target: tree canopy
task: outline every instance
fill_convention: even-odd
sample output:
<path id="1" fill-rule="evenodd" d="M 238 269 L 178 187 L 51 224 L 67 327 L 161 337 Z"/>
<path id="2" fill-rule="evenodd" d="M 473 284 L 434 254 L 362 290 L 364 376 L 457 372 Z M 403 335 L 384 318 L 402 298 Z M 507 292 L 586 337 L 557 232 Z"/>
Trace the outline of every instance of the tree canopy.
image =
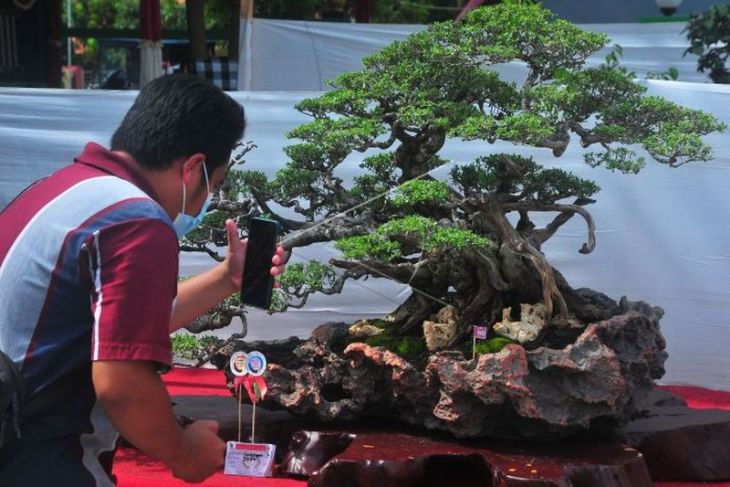
<path id="1" fill-rule="evenodd" d="M 455 165 L 444 182 L 431 176 L 432 170 L 451 163 L 439 155 L 447 139 L 498 141 L 547 149 L 546 153 L 559 158 L 573 141 L 585 148 L 585 162 L 592 167 L 638 174 L 648 158 L 672 168 L 713 158 L 711 149 L 701 137 L 726 127 L 711 115 L 651 95 L 625 71 L 610 64 L 588 68 L 585 60 L 610 42 L 606 35 L 583 31 L 536 3 L 512 1 L 471 11 L 461 22 L 442 22 L 365 58 L 363 70 L 340 75 L 326 94 L 300 102 L 296 108 L 313 119 L 287 134 L 297 143 L 284 148 L 289 161 L 269 180 L 262 172 L 233 170 L 204 227 L 185 242 L 183 248 L 216 254 L 209 244 L 223 244 L 220 221 L 232 215 L 242 224 L 258 213 L 280 221 L 285 231 L 284 243 L 289 249 L 332 241 L 342 258 L 292 265 L 282 279 L 275 310 L 304 306 L 311 293 L 338 294 L 347 280 L 369 276 L 393 280 L 410 285 L 414 293 L 385 319 L 399 334 L 414 333 L 427 318 L 446 305 L 456 308 L 462 338 L 473 323 L 493 323 L 506 305 L 542 302 L 547 316 L 582 317 L 577 295 L 541 252 L 541 246 L 576 214 L 586 221 L 587 239 L 578 251 L 589 254 L 596 245 L 594 221 L 586 208 L 600 189 L 595 183 L 558 168 L 545 168 L 533 158 L 498 152 L 478 156 L 471 164 Z M 364 153 L 361 172 L 350 185 L 338 175 L 337 168 L 354 152 Z M 525 66 L 522 83 L 506 82 L 491 66 L 515 61 Z M 532 221 L 535 213 L 552 213 L 553 219 L 541 228 Z M 514 225 L 508 217 L 511 212 L 519 217 Z"/>

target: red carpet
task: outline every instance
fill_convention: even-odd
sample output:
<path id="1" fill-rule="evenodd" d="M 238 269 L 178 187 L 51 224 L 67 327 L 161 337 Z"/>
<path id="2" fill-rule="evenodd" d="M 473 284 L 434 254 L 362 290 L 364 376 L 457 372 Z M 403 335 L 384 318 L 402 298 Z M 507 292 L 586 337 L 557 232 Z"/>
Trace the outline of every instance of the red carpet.
<path id="1" fill-rule="evenodd" d="M 133 449 L 123 448 L 116 453 L 114 471 L 120 487 L 167 487 L 191 485 L 174 478 L 169 470 L 161 464 Z M 171 395 L 229 395 L 221 372 L 214 370 L 178 368 L 163 376 Z M 684 398 L 690 407 L 701 409 L 705 408 L 726 409 L 730 410 L 730 392 L 717 391 L 688 386 L 661 386 L 662 389 L 668 390 Z M 248 478 L 224 475 L 220 472 L 214 475 L 200 485 L 208 487 L 305 487 L 307 482 L 283 478 L 271 479 Z M 711 485 L 717 487 L 730 487 L 730 482 L 697 484 L 684 482 L 656 482 L 657 487 L 687 487 L 697 485 Z"/>

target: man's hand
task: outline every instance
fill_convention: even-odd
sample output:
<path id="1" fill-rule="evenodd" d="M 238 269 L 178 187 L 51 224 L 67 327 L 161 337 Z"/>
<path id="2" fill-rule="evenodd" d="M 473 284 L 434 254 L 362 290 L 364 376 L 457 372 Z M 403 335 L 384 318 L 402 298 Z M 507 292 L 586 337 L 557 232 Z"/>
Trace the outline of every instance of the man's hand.
<path id="1" fill-rule="evenodd" d="M 173 471 L 174 476 L 187 482 L 194 483 L 201 482 L 221 468 L 224 460 L 226 445 L 218 436 L 219 424 L 214 421 L 196 421 L 184 429 L 183 446 L 180 450 L 184 453 L 179 460 L 170 465 Z"/>
<path id="2" fill-rule="evenodd" d="M 185 429 L 181 429 L 173 417 L 170 398 L 152 363 L 145 361 L 97 361 L 92 363 L 92 379 L 97 398 L 109 419 L 124 438 L 148 455 L 161 461 L 173 470 L 174 475 L 189 482 L 201 482 L 221 467 L 224 461 L 225 443 L 217 436 L 218 424 L 211 421 L 198 421 Z"/>
<path id="3" fill-rule="evenodd" d="M 238 229 L 234 220 L 228 218 L 226 225 L 228 244 L 228 253 L 226 258 L 223 263 L 230 278 L 234 290 L 241 290 L 243 270 L 245 265 L 246 245 L 246 239 L 242 240 L 238 238 Z M 277 246 L 276 252 L 272 259 L 271 276 L 277 276 L 283 273 L 285 269 L 285 264 L 287 260 L 285 252 L 282 246 Z M 274 286 L 278 286 L 277 282 Z"/>
<path id="4" fill-rule="evenodd" d="M 178 285 L 177 301 L 173 311 L 169 330 L 172 332 L 186 325 L 235 292 L 240 291 L 246 252 L 246 240 L 239 239 L 237 225 L 230 219 L 225 222 L 228 240 L 228 251 L 227 256 L 223 262 L 207 271 L 183 282 Z M 283 248 L 279 245 L 272 259 L 271 275 L 277 276 L 284 272 L 285 264 L 287 257 Z M 279 287 L 277 282 L 274 287 Z"/>

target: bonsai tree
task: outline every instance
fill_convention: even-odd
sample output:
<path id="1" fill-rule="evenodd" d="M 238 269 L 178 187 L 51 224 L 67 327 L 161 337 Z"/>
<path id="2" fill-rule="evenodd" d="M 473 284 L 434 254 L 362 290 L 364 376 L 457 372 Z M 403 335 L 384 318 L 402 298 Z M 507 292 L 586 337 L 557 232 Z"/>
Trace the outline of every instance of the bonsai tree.
<path id="1" fill-rule="evenodd" d="M 262 172 L 232 170 L 204 225 L 185 240 L 183 250 L 203 251 L 220 259 L 212 245 L 225 245 L 222 221 L 232 216 L 244 227 L 251 216 L 262 215 L 278 220 L 284 229 L 283 246 L 293 249 L 330 241 L 342 255 L 329 261 L 292 264 L 282 278 L 272 311 L 303 307 L 312 293 L 337 294 L 347 280 L 368 277 L 393 280 L 411 286 L 412 294 L 383 321 L 390 335 L 421 337 L 423 322 L 448 306 L 457 325 L 449 343 L 456 346 L 475 324 L 492 324 L 502 316 L 502 309 L 524 303 L 542 303 L 546 320 L 586 322 L 595 318 L 584 296 L 574 290 L 549 262 L 540 248 L 576 215 L 586 222 L 586 239 L 578 251 L 588 255 L 596 245 L 594 222 L 587 208 L 600 189 L 595 183 L 558 168 L 546 168 L 533 158 L 497 151 L 479 156 L 472 163 L 456 165 L 439 156 L 447 140 L 502 142 L 545 149 L 545 156 L 560 157 L 572 142 L 586 149 L 585 162 L 591 167 L 638 174 L 648 158 L 672 168 L 713 158 L 702 136 L 725 128 L 715 117 L 648 94 L 629 74 L 611 63 L 593 68 L 583 66 L 587 58 L 608 44 L 606 35 L 584 31 L 532 2 L 505 1 L 500 5 L 472 10 L 461 22 L 442 22 L 365 58 L 363 70 L 340 75 L 326 94 L 300 102 L 295 108 L 313 119 L 287 134 L 297 142 L 283 149 L 289 160 L 270 180 Z M 227 325 L 232 317 L 245 315 L 234 298 L 195 323 L 196 330 Z M 506 82 L 491 66 L 517 61 L 525 67 L 522 83 Z M 338 167 L 354 153 L 362 153 L 361 173 L 350 182 L 338 175 Z M 535 214 L 553 215 L 544 227 L 534 223 Z M 435 170 L 450 167 L 449 177 L 435 178 Z"/>
<path id="2" fill-rule="evenodd" d="M 730 54 L 730 5 L 715 5 L 705 12 L 691 14 L 686 29 L 688 39 L 691 43 L 685 54 L 690 53 L 699 56 L 697 70 L 701 72 L 709 71 L 710 78 L 716 83 L 730 83 L 730 71 L 727 65 L 727 61 Z"/>

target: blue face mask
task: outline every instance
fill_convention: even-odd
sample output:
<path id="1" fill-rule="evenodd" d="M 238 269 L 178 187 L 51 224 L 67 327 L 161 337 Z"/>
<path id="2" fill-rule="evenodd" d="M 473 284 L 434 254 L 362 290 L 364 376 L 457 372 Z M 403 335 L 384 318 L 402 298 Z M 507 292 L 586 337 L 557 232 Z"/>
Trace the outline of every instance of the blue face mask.
<path id="1" fill-rule="evenodd" d="M 182 238 L 186 234 L 198 227 L 204 218 L 212 198 L 210 191 L 208 176 L 205 164 L 203 164 L 204 173 L 206 182 L 207 192 L 207 197 L 197 216 L 191 216 L 185 213 L 186 199 L 186 188 L 184 180 L 183 183 L 183 204 L 181 212 L 178 214 L 173 223 L 174 228 L 178 238 Z"/>

